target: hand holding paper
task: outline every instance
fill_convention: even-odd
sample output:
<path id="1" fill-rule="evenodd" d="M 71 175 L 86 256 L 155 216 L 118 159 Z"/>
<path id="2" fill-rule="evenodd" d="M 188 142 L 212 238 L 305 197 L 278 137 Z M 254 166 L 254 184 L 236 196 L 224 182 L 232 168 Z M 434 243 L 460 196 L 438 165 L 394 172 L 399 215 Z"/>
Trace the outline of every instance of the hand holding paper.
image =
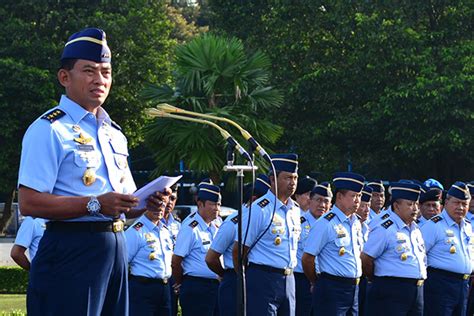
<path id="1" fill-rule="evenodd" d="M 164 176 L 160 176 L 160 177 L 150 182 L 144 186 L 133 193 L 133 195 L 139 199 L 139 203 L 136 209 L 142 209 L 146 207 L 146 199 L 152 194 L 156 192 L 162 192 L 166 188 L 170 187 L 181 179 L 182 175 L 174 177 Z"/>

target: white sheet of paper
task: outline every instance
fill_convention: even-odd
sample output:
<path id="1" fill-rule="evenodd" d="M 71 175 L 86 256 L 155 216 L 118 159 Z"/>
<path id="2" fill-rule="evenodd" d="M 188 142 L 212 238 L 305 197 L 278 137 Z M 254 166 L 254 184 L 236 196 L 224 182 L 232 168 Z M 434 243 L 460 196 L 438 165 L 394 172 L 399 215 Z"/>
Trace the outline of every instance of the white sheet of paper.
<path id="1" fill-rule="evenodd" d="M 182 178 L 182 175 L 174 177 L 164 176 L 160 176 L 160 177 L 150 182 L 144 186 L 133 193 L 135 197 L 139 198 L 139 204 L 136 209 L 141 209 L 146 207 L 146 200 L 149 195 L 153 194 L 158 191 L 161 192 L 164 188 L 172 186 Z"/>

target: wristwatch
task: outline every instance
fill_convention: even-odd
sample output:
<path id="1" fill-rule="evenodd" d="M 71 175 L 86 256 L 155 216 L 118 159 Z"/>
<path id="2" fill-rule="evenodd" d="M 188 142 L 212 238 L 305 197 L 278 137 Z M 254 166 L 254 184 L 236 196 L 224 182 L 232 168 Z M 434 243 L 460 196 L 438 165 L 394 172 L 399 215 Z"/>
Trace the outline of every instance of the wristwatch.
<path id="1" fill-rule="evenodd" d="M 91 197 L 88 203 L 87 204 L 87 209 L 90 215 L 94 215 L 92 216 L 99 214 L 99 213 L 101 209 L 101 205 L 96 196 L 91 196 Z"/>

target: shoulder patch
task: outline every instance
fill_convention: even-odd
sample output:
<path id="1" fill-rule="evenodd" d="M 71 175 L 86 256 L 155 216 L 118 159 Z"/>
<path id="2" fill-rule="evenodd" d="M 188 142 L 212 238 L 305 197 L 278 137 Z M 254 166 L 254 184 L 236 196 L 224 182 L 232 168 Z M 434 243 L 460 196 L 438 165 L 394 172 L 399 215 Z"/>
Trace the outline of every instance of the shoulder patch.
<path id="1" fill-rule="evenodd" d="M 438 215 L 433 217 L 430 219 L 430 220 L 434 222 L 435 223 L 436 223 L 442 220 L 442 217 Z"/>
<path id="2" fill-rule="evenodd" d="M 264 207 L 270 203 L 271 202 L 267 199 L 263 199 L 263 200 L 258 203 L 258 204 L 260 207 Z"/>
<path id="3" fill-rule="evenodd" d="M 300 219 L 301 224 L 305 222 L 306 220 L 307 219 L 303 216 L 301 216 Z"/>
<path id="4" fill-rule="evenodd" d="M 143 227 L 143 223 L 139 222 L 137 222 L 137 223 L 133 225 L 134 229 L 138 231 Z"/>
<path id="5" fill-rule="evenodd" d="M 388 229 L 393 223 L 393 221 L 392 220 L 388 220 L 386 221 L 380 225 L 386 229 Z"/>
<path id="6" fill-rule="evenodd" d="M 111 126 L 115 128 L 116 128 L 116 129 L 121 131 L 122 129 L 115 121 L 111 121 Z"/>
<path id="7" fill-rule="evenodd" d="M 175 220 L 180 223 L 181 223 L 181 219 L 177 216 L 175 215 L 173 216 L 174 220 Z"/>
<path id="8" fill-rule="evenodd" d="M 335 217 L 335 213 L 333 213 L 331 212 L 324 216 L 325 219 L 329 221 L 333 219 Z"/>
<path id="9" fill-rule="evenodd" d="M 390 214 L 387 213 L 385 214 L 380 218 L 383 220 L 384 220 L 390 217 Z"/>
<path id="10" fill-rule="evenodd" d="M 56 110 L 51 110 L 51 111 L 43 115 L 41 118 L 47 120 L 51 123 L 64 116 L 66 113 L 60 109 L 54 109 Z"/>
<path id="11" fill-rule="evenodd" d="M 188 225 L 193 228 L 194 228 L 198 225 L 198 221 L 195 220 L 193 221 Z"/>
<path id="12" fill-rule="evenodd" d="M 235 224 L 239 223 L 238 222 L 238 216 L 236 216 L 230 220 Z"/>

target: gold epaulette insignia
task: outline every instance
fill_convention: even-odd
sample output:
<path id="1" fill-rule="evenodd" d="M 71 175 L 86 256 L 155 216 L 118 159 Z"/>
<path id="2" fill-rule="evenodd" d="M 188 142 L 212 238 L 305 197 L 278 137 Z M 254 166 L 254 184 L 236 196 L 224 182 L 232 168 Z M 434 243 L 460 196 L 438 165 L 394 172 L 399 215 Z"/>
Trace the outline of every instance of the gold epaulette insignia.
<path id="1" fill-rule="evenodd" d="M 236 216 L 230 220 L 235 224 L 239 223 L 238 222 L 238 216 Z"/>
<path id="2" fill-rule="evenodd" d="M 301 216 L 300 219 L 301 224 L 305 222 L 306 220 L 307 219 L 303 216 Z"/>
<path id="3" fill-rule="evenodd" d="M 189 224 L 190 227 L 195 228 L 197 225 L 198 227 L 198 221 L 195 220 L 193 221 Z"/>
<path id="4" fill-rule="evenodd" d="M 333 213 L 331 212 L 324 216 L 325 219 L 329 221 L 333 219 L 335 217 L 335 213 Z"/>
<path id="5" fill-rule="evenodd" d="M 387 213 L 385 214 L 380 218 L 383 220 L 388 219 L 386 218 L 390 217 L 390 214 Z"/>
<path id="6" fill-rule="evenodd" d="M 265 199 L 264 199 L 258 203 L 259 206 L 263 208 L 263 207 L 267 206 L 270 202 L 269 200 Z"/>
<path id="7" fill-rule="evenodd" d="M 442 217 L 438 215 L 439 216 L 435 216 L 430 219 L 432 221 L 435 223 L 436 223 L 442 220 Z"/>
<path id="8" fill-rule="evenodd" d="M 52 123 L 66 114 L 65 112 L 59 109 L 55 109 L 43 115 L 41 118 L 47 120 L 51 123 Z"/>
<path id="9" fill-rule="evenodd" d="M 132 226 L 137 230 L 137 231 L 141 229 L 143 227 L 143 223 L 139 222 L 138 222 Z"/>
<path id="10" fill-rule="evenodd" d="M 381 226 L 387 229 L 393 224 L 393 221 L 392 220 L 389 220 L 385 221 L 385 222 L 381 224 Z"/>

